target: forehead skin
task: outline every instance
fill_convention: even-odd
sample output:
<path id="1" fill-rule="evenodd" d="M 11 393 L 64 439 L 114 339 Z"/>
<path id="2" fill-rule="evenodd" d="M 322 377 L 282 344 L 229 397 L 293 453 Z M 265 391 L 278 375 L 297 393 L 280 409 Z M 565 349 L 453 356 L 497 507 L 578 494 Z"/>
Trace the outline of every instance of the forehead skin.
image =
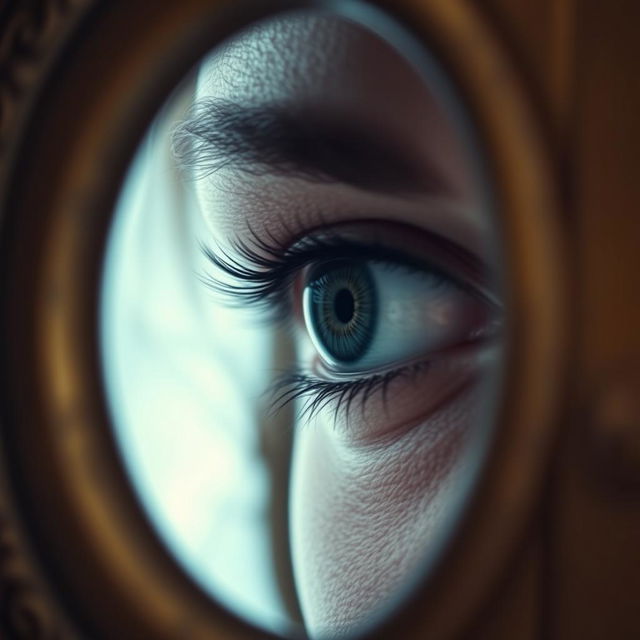
<path id="1" fill-rule="evenodd" d="M 476 189 L 469 171 L 469 163 L 456 130 L 440 106 L 431 90 L 401 56 L 384 41 L 361 27 L 334 16 L 296 13 L 253 27 L 208 57 L 199 74 L 196 98 L 215 98 L 249 106 L 274 104 L 329 113 L 347 122 L 355 122 L 390 139 L 420 166 L 433 167 L 441 174 L 454 196 L 444 203 L 437 202 L 429 222 L 432 231 L 448 236 L 473 250 L 487 234 L 487 217 L 476 205 Z M 292 182 L 273 179 L 258 181 L 253 177 L 248 183 L 242 175 L 222 171 L 197 184 L 200 202 L 214 232 L 236 230 L 239 212 L 253 228 L 259 229 L 270 218 L 264 211 L 270 207 L 277 209 L 280 219 L 289 213 L 280 203 L 291 197 Z M 325 212 L 355 208 L 345 204 L 343 196 L 352 198 L 340 185 L 307 185 L 304 195 L 298 188 L 295 196 L 306 199 L 300 206 L 326 201 Z M 390 208 L 407 205 L 396 198 L 384 199 L 361 190 L 359 210 L 372 217 L 389 217 Z M 401 212 L 408 223 L 423 218 L 425 207 L 421 205 L 413 216 Z M 229 186 L 235 189 L 246 187 L 239 202 L 228 196 Z M 223 204 L 217 197 L 221 190 L 226 193 Z M 353 212 L 353 218 L 364 217 L 363 213 Z M 456 209 L 456 216 L 448 213 L 452 207 Z"/>
<path id="2" fill-rule="evenodd" d="M 475 192 L 458 136 L 429 88 L 389 45 L 355 25 L 330 16 L 296 14 L 253 28 L 219 50 L 205 62 L 199 75 L 197 98 L 221 98 L 246 105 L 277 104 L 333 111 L 393 138 L 414 158 L 439 167 L 451 187 L 451 202 L 434 204 L 427 198 L 406 199 L 376 194 L 338 184 L 310 184 L 298 179 L 247 176 L 226 169 L 196 183 L 200 205 L 217 239 L 223 243 L 242 234 L 247 222 L 255 232 L 274 231 L 275 220 L 285 227 L 301 223 L 304 231 L 317 225 L 348 220 L 391 220 L 418 225 L 470 248 L 481 246 L 488 235 L 486 218 L 476 205 Z M 413 427 L 391 447 L 361 447 L 339 439 L 331 425 L 321 422 L 297 430 L 293 457 L 291 517 L 294 568 L 307 628 L 313 637 L 347 630 L 370 614 L 424 557 L 428 540 L 447 505 L 446 495 L 454 472 L 459 472 L 459 450 L 473 409 L 470 391 Z M 405 393 L 415 396 L 415 386 Z"/>
<path id="3" fill-rule="evenodd" d="M 228 97 L 240 103 L 256 104 L 267 102 L 302 105 L 336 110 L 347 117 L 364 118 L 387 129 L 397 131 L 407 143 L 415 138 L 416 131 L 438 116 L 434 103 L 425 87 L 426 100 L 415 95 L 418 89 L 415 75 L 409 65 L 382 40 L 358 26 L 336 17 L 307 14 L 293 14 L 253 28 L 236 38 L 208 60 L 199 76 L 198 94 Z M 399 107 L 402 112 L 403 118 L 397 116 Z M 425 110 L 426 104 L 433 108 Z"/>

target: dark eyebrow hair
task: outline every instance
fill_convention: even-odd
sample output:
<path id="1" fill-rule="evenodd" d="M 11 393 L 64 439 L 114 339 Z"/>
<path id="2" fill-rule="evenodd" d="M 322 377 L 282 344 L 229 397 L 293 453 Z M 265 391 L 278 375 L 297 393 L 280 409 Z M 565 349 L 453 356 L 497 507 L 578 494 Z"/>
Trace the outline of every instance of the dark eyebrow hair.
<path id="1" fill-rule="evenodd" d="M 394 193 L 408 193 L 425 192 L 431 195 L 449 195 L 451 190 L 436 168 L 421 166 L 396 144 L 358 123 L 327 114 L 276 104 L 249 106 L 223 100 L 208 99 L 197 102 L 186 119 L 173 132 L 173 152 L 179 164 L 197 178 L 208 176 L 224 168 L 238 169 L 250 175 L 275 175 L 300 178 L 315 182 L 340 182 L 371 191 Z"/>

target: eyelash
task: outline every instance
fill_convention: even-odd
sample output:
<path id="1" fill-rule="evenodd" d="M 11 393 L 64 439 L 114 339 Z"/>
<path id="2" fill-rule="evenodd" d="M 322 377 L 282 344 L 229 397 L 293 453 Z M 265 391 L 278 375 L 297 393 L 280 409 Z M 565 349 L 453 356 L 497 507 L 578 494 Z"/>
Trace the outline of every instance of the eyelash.
<path id="1" fill-rule="evenodd" d="M 299 411 L 299 417 L 310 419 L 335 399 L 334 420 L 342 408 L 348 414 L 353 402 L 359 399 L 362 410 L 369 397 L 375 393 L 380 391 L 385 407 L 388 387 L 394 380 L 404 377 L 411 378 L 430 367 L 428 362 L 419 362 L 381 374 L 377 374 L 350 381 L 332 382 L 313 377 L 298 371 L 288 372 L 275 381 L 270 390 L 275 396 L 272 406 L 275 413 L 297 399 L 302 399 L 304 403 Z"/>
<path id="2" fill-rule="evenodd" d="M 413 259 L 405 253 L 380 244 L 365 244 L 343 238 L 337 235 L 309 236 L 294 245 L 283 249 L 272 236 L 273 245 L 259 237 L 251 230 L 252 244 L 240 241 L 234 242 L 233 247 L 238 258 L 223 250 L 216 252 L 204 243 L 200 244 L 201 250 L 209 262 L 240 284 L 227 283 L 207 274 L 200 274 L 200 279 L 209 289 L 225 297 L 231 306 L 255 305 L 269 312 L 271 321 L 285 322 L 290 316 L 291 306 L 288 289 L 302 268 L 316 262 L 326 262 L 334 259 L 355 258 L 401 265 L 405 268 L 432 272 L 477 296 L 479 292 L 473 287 L 449 274 L 437 266 L 422 260 Z"/>
<path id="3" fill-rule="evenodd" d="M 229 305 L 238 307 L 248 305 L 258 307 L 267 312 L 269 323 L 288 324 L 292 315 L 291 287 L 302 268 L 319 261 L 328 261 L 333 259 L 358 258 L 401 265 L 405 268 L 431 271 L 476 295 L 478 291 L 470 285 L 457 279 L 436 266 L 413 259 L 403 252 L 378 244 L 364 244 L 335 235 L 309 236 L 287 248 L 282 248 L 272 236 L 267 242 L 250 229 L 252 244 L 236 240 L 233 246 L 237 258 L 222 249 L 218 254 L 202 242 L 201 250 L 208 261 L 232 279 L 235 283 L 224 282 L 206 273 L 199 276 L 204 285 L 215 293 L 224 297 Z M 286 372 L 274 382 L 269 390 L 274 396 L 272 407 L 276 412 L 295 400 L 302 399 L 303 404 L 299 411 L 299 417 L 310 419 L 331 402 L 335 400 L 335 417 L 342 407 L 348 412 L 355 400 L 359 400 L 362 409 L 372 394 L 381 393 L 385 405 L 387 390 L 393 381 L 402 377 L 412 377 L 429 367 L 428 360 L 399 367 L 391 371 L 371 375 L 351 380 L 331 381 L 312 376 L 296 368 Z"/>

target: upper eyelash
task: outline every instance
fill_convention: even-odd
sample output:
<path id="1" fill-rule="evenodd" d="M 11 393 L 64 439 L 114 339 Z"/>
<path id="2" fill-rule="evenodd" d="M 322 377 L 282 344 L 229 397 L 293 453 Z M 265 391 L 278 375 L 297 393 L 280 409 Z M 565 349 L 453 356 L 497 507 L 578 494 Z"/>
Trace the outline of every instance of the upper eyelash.
<path id="1" fill-rule="evenodd" d="M 237 257 L 224 250 L 217 252 L 202 242 L 201 249 L 209 262 L 233 279 L 236 283 L 224 282 L 210 274 L 201 274 L 200 279 L 207 287 L 224 296 L 234 305 L 243 304 L 259 305 L 270 311 L 275 320 L 286 320 L 290 314 L 289 286 L 302 268 L 317 261 L 324 261 L 344 257 L 382 260 L 403 265 L 409 268 L 428 270 L 451 282 L 455 282 L 454 278 L 437 267 L 414 259 L 400 251 L 376 243 L 368 244 L 346 239 L 337 235 L 308 236 L 294 245 L 283 249 L 277 243 L 270 244 L 253 233 L 251 244 L 238 240 L 233 245 Z"/>

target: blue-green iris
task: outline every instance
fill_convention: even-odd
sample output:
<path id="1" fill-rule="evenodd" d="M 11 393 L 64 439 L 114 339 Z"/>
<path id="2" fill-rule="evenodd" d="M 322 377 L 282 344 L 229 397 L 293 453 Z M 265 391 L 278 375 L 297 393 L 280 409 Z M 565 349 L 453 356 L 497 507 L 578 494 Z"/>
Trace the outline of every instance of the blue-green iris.
<path id="1" fill-rule="evenodd" d="M 356 362 L 367 352 L 374 335 L 377 312 L 377 299 L 374 281 L 369 269 L 365 263 L 346 260 L 336 260 L 317 267 L 309 276 L 307 285 L 311 291 L 309 308 L 311 323 L 316 340 L 330 358 L 339 363 Z"/>

